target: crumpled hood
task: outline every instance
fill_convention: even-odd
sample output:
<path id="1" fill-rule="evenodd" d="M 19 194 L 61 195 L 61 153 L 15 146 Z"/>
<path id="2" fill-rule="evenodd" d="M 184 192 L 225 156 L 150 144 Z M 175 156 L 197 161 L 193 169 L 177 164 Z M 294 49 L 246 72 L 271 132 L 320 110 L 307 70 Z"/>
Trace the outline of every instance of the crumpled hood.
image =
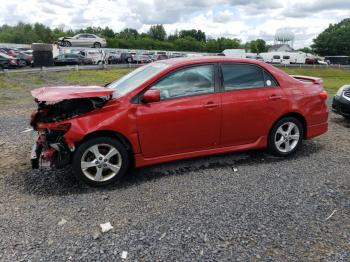
<path id="1" fill-rule="evenodd" d="M 31 95 L 39 101 L 55 102 L 67 99 L 85 98 L 94 97 L 99 97 L 112 95 L 113 90 L 105 87 L 97 86 L 56 86 L 54 87 L 44 87 L 35 89 L 31 91 Z"/>

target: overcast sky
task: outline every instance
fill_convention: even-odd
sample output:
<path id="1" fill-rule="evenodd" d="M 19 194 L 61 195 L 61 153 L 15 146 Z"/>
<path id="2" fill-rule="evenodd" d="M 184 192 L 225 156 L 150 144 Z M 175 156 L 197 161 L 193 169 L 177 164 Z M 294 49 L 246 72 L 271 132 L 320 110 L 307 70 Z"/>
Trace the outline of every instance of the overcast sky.
<path id="1" fill-rule="evenodd" d="M 215 38 L 220 36 L 240 38 L 243 42 L 251 39 L 262 38 L 267 41 L 272 41 L 276 30 L 282 27 L 290 28 L 296 35 L 295 48 L 311 45 L 313 38 L 331 23 L 335 23 L 350 16 L 350 0 L 220 0 L 25 0 L 1 0 L 0 19 L 0 24 L 9 24 L 13 25 L 20 21 L 31 23 L 39 22 L 51 27 L 64 26 L 65 29 L 75 29 L 90 26 L 108 26 L 117 32 L 129 26 L 145 33 L 152 24 L 163 24 L 168 34 L 177 30 L 194 28 L 205 31 L 207 36 Z"/>

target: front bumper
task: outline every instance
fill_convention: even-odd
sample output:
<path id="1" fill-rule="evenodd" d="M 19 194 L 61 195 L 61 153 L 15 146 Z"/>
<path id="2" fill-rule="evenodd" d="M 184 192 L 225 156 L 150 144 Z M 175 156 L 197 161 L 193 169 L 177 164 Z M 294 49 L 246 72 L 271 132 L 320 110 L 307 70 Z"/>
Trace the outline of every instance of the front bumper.
<path id="1" fill-rule="evenodd" d="M 332 107 L 332 111 L 338 114 L 348 117 L 350 117 L 350 101 L 346 99 L 341 96 L 342 97 L 336 96 L 333 98 Z"/>

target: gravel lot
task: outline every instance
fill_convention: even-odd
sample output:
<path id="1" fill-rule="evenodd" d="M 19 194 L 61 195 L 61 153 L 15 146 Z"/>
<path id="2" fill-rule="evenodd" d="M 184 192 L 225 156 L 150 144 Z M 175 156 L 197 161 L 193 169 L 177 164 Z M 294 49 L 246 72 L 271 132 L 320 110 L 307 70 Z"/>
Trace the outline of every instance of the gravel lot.
<path id="1" fill-rule="evenodd" d="M 230 154 L 175 162 L 136 170 L 125 182 L 105 189 L 93 189 L 80 185 L 72 176 L 70 170 L 43 172 L 30 170 L 29 159 L 30 148 L 34 141 L 34 133 L 20 133 L 27 125 L 31 104 L 0 111 L 0 147 L 1 151 L 0 172 L 0 261 L 42 261 L 92 260 L 143 261 L 167 260 L 188 261 L 192 260 L 211 261 L 350 261 L 350 158 L 349 154 L 350 136 L 350 122 L 331 113 L 329 133 L 318 138 L 305 142 L 299 152 L 292 158 L 282 159 L 270 156 L 263 151 Z M 114 229 L 106 233 L 100 233 L 99 223 L 111 222 Z M 120 257 L 123 251 L 128 251 L 126 260 Z"/>

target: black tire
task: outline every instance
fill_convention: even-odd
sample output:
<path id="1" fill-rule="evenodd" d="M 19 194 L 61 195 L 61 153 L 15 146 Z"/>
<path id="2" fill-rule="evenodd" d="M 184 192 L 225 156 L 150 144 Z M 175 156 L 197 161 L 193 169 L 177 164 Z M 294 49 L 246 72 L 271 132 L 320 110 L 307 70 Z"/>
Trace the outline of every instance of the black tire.
<path id="1" fill-rule="evenodd" d="M 304 135 L 304 131 L 303 126 L 299 120 L 297 118 L 293 117 L 285 117 L 281 119 L 272 127 L 272 128 L 269 134 L 268 141 L 268 151 L 272 154 L 276 156 L 284 157 L 289 156 L 295 153 L 299 147 L 302 142 Z M 292 148 L 290 151 L 286 152 L 281 151 L 276 144 L 276 140 L 279 135 L 278 130 L 281 126 L 284 127 L 288 124 L 286 123 L 294 123 L 297 128 L 299 132 L 299 138 L 297 142 Z M 282 136 L 280 137 L 283 141 L 283 139 L 287 139 L 287 141 L 289 144 L 288 137 L 284 137 Z M 291 140 L 292 145 L 294 141 Z M 285 147 L 286 149 L 287 151 L 287 147 Z M 296 135 L 296 133 L 293 134 Z"/>
<path id="2" fill-rule="evenodd" d="M 127 63 L 133 63 L 133 59 L 130 57 L 129 56 L 126 60 Z"/>
<path id="3" fill-rule="evenodd" d="M 129 168 L 130 158 L 128 153 L 124 145 L 116 139 L 109 137 L 97 137 L 88 140 L 84 142 L 79 146 L 74 154 L 72 164 L 74 174 L 78 180 L 90 186 L 95 187 L 99 187 L 108 185 L 121 180 L 126 174 Z M 116 175 L 109 179 L 105 181 L 98 181 L 90 179 L 87 175 L 85 175 L 81 167 L 82 158 L 86 156 L 86 152 L 94 145 L 99 145 L 103 147 L 103 145 L 107 145 L 115 148 L 119 153 L 118 158 L 121 157 L 121 165 L 119 170 Z M 97 167 L 90 167 L 96 170 L 97 173 Z M 106 170 L 102 168 L 104 173 Z M 103 161 L 99 160 L 103 163 Z M 107 167 L 107 171 L 109 170 Z"/>
<path id="4" fill-rule="evenodd" d="M 71 42 L 67 41 L 64 41 L 64 46 L 67 47 L 71 47 L 72 46 Z"/>
<path id="5" fill-rule="evenodd" d="M 101 43 L 97 42 L 95 43 L 94 43 L 93 47 L 96 48 L 101 48 Z"/>

